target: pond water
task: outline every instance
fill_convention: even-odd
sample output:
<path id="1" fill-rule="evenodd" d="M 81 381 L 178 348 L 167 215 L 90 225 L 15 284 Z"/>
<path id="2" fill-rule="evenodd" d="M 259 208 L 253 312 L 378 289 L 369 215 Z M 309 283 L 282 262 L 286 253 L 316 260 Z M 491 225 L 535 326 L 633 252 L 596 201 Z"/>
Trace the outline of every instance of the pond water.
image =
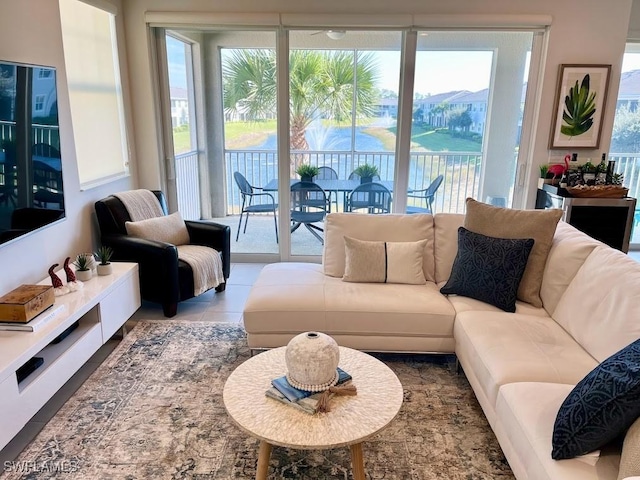
<path id="1" fill-rule="evenodd" d="M 309 149 L 313 151 L 351 151 L 352 137 L 352 131 L 351 127 L 343 127 L 317 128 L 311 127 L 307 129 L 305 136 L 309 145 Z M 355 150 L 365 152 L 384 152 L 386 151 L 381 140 L 362 131 L 367 127 L 355 127 Z M 277 150 L 277 136 L 273 133 L 260 145 L 249 147 L 252 150 Z"/>

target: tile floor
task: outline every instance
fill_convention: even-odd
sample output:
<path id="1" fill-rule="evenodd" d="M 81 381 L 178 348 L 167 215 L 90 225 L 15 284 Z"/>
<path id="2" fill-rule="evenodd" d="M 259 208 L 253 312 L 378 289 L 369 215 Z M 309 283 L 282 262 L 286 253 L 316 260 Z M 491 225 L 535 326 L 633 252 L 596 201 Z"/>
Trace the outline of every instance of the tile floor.
<path id="1" fill-rule="evenodd" d="M 179 304 L 177 314 L 174 319 L 198 321 L 196 320 L 219 322 L 242 322 L 242 311 L 250 288 L 264 264 L 255 264 L 243 263 L 232 265 L 231 272 L 225 292 L 218 294 L 213 290 Z M 0 473 L 5 462 L 14 460 L 28 443 L 32 441 L 46 423 L 107 357 L 118 344 L 121 339 L 121 335 L 117 335 L 101 347 L 31 420 L 5 448 L 0 451 Z M 144 302 L 138 310 L 125 325 L 125 329 L 129 330 L 134 327 L 137 320 L 144 319 L 165 319 L 160 305 Z"/>

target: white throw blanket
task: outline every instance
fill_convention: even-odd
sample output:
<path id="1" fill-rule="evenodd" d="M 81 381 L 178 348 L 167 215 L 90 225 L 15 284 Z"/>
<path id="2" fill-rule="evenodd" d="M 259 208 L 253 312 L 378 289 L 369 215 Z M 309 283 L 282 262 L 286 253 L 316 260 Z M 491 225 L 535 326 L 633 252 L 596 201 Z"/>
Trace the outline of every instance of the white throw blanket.
<path id="1" fill-rule="evenodd" d="M 193 273 L 194 297 L 204 292 L 219 285 L 224 282 L 224 277 L 220 253 L 211 247 L 196 245 L 177 245 L 179 259 L 189 264 Z M 156 196 L 150 190 L 138 189 L 113 194 L 122 202 L 133 222 L 164 216 L 164 213 Z"/>
<path id="2" fill-rule="evenodd" d="M 156 196 L 150 190 L 142 189 L 127 191 L 112 194 L 122 202 L 129 215 L 134 222 L 162 216 L 164 213 Z"/>
<path id="3" fill-rule="evenodd" d="M 194 282 L 194 295 L 196 296 L 212 288 L 214 288 L 224 282 L 221 256 L 217 251 L 210 247 L 195 245 L 181 245 L 177 246 L 179 259 L 184 261 L 191 266 L 193 272 Z"/>

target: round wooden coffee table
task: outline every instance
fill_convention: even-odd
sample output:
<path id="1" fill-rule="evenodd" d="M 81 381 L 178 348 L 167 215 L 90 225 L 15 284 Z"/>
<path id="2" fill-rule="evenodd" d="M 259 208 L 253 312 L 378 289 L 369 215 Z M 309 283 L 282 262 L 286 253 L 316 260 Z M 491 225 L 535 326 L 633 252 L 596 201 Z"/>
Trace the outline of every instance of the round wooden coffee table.
<path id="1" fill-rule="evenodd" d="M 265 392 L 271 385 L 271 380 L 286 373 L 284 353 L 286 346 L 258 354 L 237 367 L 227 380 L 223 392 L 224 405 L 231 419 L 244 431 L 260 440 L 256 479 L 266 480 L 272 445 L 296 449 L 327 449 L 350 446 L 354 480 L 365 480 L 362 442 L 385 428 L 397 416 L 403 400 L 403 388 L 393 371 L 383 363 L 368 354 L 340 346 L 340 367 L 351 375 L 358 392 L 354 397 L 333 397 L 330 404 L 331 412 L 311 415 L 265 396 Z"/>

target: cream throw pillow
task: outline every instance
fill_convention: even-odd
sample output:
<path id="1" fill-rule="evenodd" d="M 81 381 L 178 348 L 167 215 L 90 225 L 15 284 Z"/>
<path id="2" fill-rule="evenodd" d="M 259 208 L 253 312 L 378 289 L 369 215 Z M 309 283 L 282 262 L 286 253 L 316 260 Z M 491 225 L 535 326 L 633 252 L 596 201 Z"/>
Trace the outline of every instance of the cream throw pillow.
<path id="1" fill-rule="evenodd" d="M 172 214 L 135 222 L 125 222 L 125 227 L 129 235 L 141 238 L 169 243 L 175 245 L 182 245 L 189 244 L 190 238 L 185 223 L 178 211 Z"/>
<path id="2" fill-rule="evenodd" d="M 399 242 L 365 241 L 345 236 L 345 272 L 342 278 L 345 282 L 374 283 L 421 284 L 426 284 L 423 268 L 423 255 L 427 239 L 413 242 Z"/>
<path id="3" fill-rule="evenodd" d="M 562 215 L 562 211 L 558 209 L 546 210 L 521 210 L 491 206 L 469 198 L 466 202 L 466 213 L 464 227 L 470 231 L 488 236 L 509 239 L 519 239 L 530 238 L 534 239 L 534 244 L 528 259 L 527 265 L 518 289 L 517 298 L 536 307 L 543 307 L 540 295 L 540 290 L 547 257 L 551 248 L 557 224 Z"/>
<path id="4" fill-rule="evenodd" d="M 626 433 L 621 454 L 618 480 L 622 480 L 629 477 L 640 476 L 640 417 L 632 425 Z"/>

